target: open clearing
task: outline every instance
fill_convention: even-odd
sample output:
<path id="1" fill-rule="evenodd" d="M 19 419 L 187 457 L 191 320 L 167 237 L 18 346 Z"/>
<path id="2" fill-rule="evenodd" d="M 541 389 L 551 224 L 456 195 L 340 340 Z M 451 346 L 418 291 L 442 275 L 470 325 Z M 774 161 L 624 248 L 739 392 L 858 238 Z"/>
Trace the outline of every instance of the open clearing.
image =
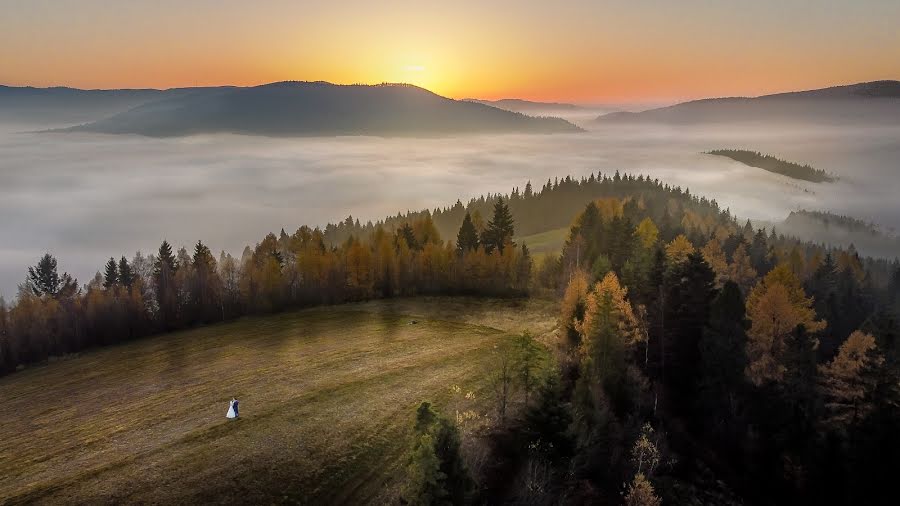
<path id="1" fill-rule="evenodd" d="M 395 497 L 403 475 L 404 454 L 416 404 L 424 399 L 447 403 L 451 384 L 478 391 L 479 409 L 484 412 L 490 408 L 483 382 L 495 344 L 524 329 L 545 337 L 553 331 L 556 311 L 553 303 L 539 300 L 493 300 L 458 298 L 417 298 L 344 305 L 254 318 L 155 337 L 86 353 L 76 358 L 25 370 L 0 380 L 0 503 L 261 503 L 294 502 L 317 504 L 383 502 Z M 229 422 L 224 416 L 231 396 L 241 399 L 241 419 Z"/>
<path id="2" fill-rule="evenodd" d="M 570 232 L 570 227 L 564 227 L 526 236 L 516 238 L 516 243 L 525 243 L 537 263 L 549 254 L 557 254 L 561 253 Z"/>

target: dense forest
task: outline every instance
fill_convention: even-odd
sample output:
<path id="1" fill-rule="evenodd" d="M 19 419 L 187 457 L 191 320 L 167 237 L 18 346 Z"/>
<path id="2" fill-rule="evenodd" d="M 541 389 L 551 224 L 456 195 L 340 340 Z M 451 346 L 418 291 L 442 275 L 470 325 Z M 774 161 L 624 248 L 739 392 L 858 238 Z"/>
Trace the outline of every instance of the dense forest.
<path id="1" fill-rule="evenodd" d="M 0 305 L 0 362 L 4 371 L 87 348 L 195 325 L 312 305 L 416 294 L 467 294 L 501 296 L 536 294 L 560 300 L 559 332 L 550 354 L 526 334 L 506 350 L 498 350 L 496 369 L 489 372 L 498 423 L 476 435 L 489 441 L 490 458 L 472 461 L 459 409 L 454 420 L 426 402 L 416 412 L 404 498 L 415 504 L 482 502 L 676 504 L 801 503 L 883 504 L 890 491 L 893 464 L 900 456 L 900 440 L 892 430 L 900 419 L 900 267 L 897 260 L 863 258 L 852 248 L 829 248 L 742 224 L 714 201 L 642 176 L 613 174 L 552 181 L 539 190 L 487 196 L 444 209 L 411 213 L 364 226 L 352 219 L 322 230 L 301 227 L 293 234 L 270 234 L 238 259 L 224 253 L 217 259 L 201 241 L 190 252 L 163 243 L 155 255 L 113 259 L 84 287 L 58 268 L 56 259 L 48 254 L 29 270 L 14 306 Z M 562 226 L 572 226 L 561 254 L 549 255 L 534 266 L 526 245 L 514 243 L 513 237 Z"/>
<path id="2" fill-rule="evenodd" d="M 628 177 L 606 183 L 622 191 L 621 196 L 601 198 L 589 203 L 574 223 L 562 255 L 546 259 L 536 271 L 536 284 L 559 294 L 561 304 L 555 366 L 545 368 L 537 387 L 528 385 L 521 371 L 531 371 L 525 354 L 513 352 L 509 366 L 498 360 L 496 376 L 508 369 L 510 388 L 497 390 L 497 414 L 507 410 L 509 391 L 523 399 L 521 412 L 491 434 L 501 474 L 484 476 L 472 496 L 491 502 L 657 505 L 662 504 L 891 504 L 893 463 L 900 457 L 900 440 L 893 429 L 900 420 L 900 326 L 900 273 L 895 262 L 864 261 L 854 250 L 829 249 L 741 226 L 715 204 L 643 179 Z M 411 454 L 411 477 L 421 476 L 421 461 Z M 438 485 L 426 497 L 449 497 Z"/>
<path id="3" fill-rule="evenodd" d="M 779 159 L 770 155 L 762 155 L 761 153 L 747 150 L 717 149 L 705 153 L 712 155 L 727 157 L 747 165 L 790 177 L 796 179 L 819 183 L 824 182 L 835 182 L 836 178 L 824 170 L 814 168 L 807 164 L 803 165 Z"/>

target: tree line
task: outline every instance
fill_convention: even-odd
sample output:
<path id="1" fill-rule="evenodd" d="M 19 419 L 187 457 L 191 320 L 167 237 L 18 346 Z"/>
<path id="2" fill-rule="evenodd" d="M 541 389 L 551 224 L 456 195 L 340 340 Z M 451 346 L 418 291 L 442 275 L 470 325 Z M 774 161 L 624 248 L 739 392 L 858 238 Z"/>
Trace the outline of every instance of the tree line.
<path id="1" fill-rule="evenodd" d="M 83 287 L 67 273 L 59 273 L 57 259 L 48 253 L 30 268 L 11 308 L 0 299 L 0 372 L 10 372 L 19 366 L 156 333 L 229 320 L 246 315 L 270 313 L 314 305 L 423 294 L 522 295 L 528 291 L 532 263 L 527 247 L 513 243 L 515 225 L 504 199 L 495 200 L 492 219 L 476 227 L 469 216 L 460 228 L 457 242 L 443 240 L 428 214 L 390 229 L 379 227 L 362 236 L 350 236 L 339 245 L 329 246 L 322 231 L 303 226 L 294 233 L 267 234 L 254 248 L 246 247 L 239 259 L 223 252 L 217 257 L 199 240 L 191 252 L 182 247 L 176 251 L 164 240 L 155 254 L 109 259 L 102 271 Z"/>

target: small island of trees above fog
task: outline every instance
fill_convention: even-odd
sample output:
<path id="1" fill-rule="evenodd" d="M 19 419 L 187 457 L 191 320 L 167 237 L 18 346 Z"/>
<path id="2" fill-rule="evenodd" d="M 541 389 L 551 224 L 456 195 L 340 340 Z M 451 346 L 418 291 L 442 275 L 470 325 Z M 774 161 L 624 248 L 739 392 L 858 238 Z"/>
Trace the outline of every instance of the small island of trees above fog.
<path id="1" fill-rule="evenodd" d="M 199 134 L 229 133 L 272 136 L 327 136 L 364 135 L 387 136 L 426 136 L 456 134 L 503 133 L 552 133 L 581 132 L 580 128 L 562 119 L 545 117 L 534 117 L 478 103 L 449 99 L 415 86 L 402 84 L 360 85 L 337 85 L 325 82 L 280 82 L 247 88 L 208 88 L 184 92 L 169 98 L 149 102 L 112 116 L 71 128 L 66 130 L 119 134 L 137 134 L 156 137 L 169 137 Z"/>
<path id="2" fill-rule="evenodd" d="M 807 164 L 802 165 L 792 162 L 780 159 L 770 155 L 764 155 L 758 152 L 747 150 L 725 149 L 717 149 L 706 152 L 705 154 L 727 157 L 746 165 L 762 169 L 796 179 L 818 183 L 837 181 L 836 177 L 823 170 L 814 168 Z"/>

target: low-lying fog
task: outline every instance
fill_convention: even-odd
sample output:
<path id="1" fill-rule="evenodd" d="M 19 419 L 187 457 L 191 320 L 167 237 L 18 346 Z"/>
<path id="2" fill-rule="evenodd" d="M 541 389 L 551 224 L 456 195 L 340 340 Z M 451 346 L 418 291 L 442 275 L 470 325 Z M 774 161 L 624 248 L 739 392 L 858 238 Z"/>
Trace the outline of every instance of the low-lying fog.
<path id="1" fill-rule="evenodd" d="M 200 238 L 215 251 L 223 249 L 237 253 L 269 231 L 292 231 L 302 224 L 321 225 L 352 215 L 365 221 L 403 210 L 447 205 L 486 192 L 506 192 L 530 179 L 538 189 L 548 177 L 620 170 L 647 174 L 714 198 L 744 219 L 779 220 L 798 208 L 835 211 L 890 227 L 900 226 L 900 129 L 728 127 L 700 128 L 627 126 L 609 127 L 577 135 L 488 136 L 435 139 L 390 139 L 358 137 L 281 139 L 233 136 L 156 139 L 133 136 L 15 133 L 17 126 L 3 126 L 0 135 L 0 294 L 12 298 L 28 267 L 47 250 L 58 257 L 60 267 L 86 283 L 109 257 L 155 251 L 162 239 L 189 247 Z M 841 178 L 837 184 L 815 184 L 792 180 L 722 158 L 699 154 L 704 150 L 728 147 L 754 149 L 834 172 Z"/>

